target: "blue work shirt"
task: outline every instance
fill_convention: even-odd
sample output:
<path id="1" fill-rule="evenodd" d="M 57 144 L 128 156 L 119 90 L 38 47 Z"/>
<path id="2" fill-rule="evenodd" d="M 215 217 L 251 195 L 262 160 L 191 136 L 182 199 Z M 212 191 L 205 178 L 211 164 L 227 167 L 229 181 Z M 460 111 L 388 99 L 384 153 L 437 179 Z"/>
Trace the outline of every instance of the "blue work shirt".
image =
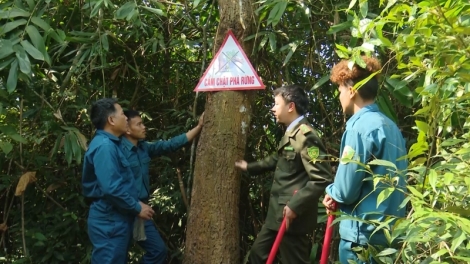
<path id="1" fill-rule="evenodd" d="M 119 146 L 120 142 L 119 138 L 109 133 L 98 129 L 86 152 L 84 158 L 82 178 L 82 191 L 84 196 L 93 199 L 94 201 L 90 209 L 90 217 L 121 218 L 128 220 L 130 217 L 134 217 L 140 213 L 141 209 L 138 198 L 138 194 L 135 185 L 135 181 L 129 163 L 123 154 Z"/>
<path id="2" fill-rule="evenodd" d="M 186 144 L 188 140 L 185 133 L 166 141 L 161 140 L 153 142 L 149 142 L 141 140 L 135 147 L 125 136 L 121 137 L 121 148 L 126 158 L 129 162 L 135 179 L 136 188 L 138 191 L 138 196 L 140 200 L 147 200 L 150 195 L 149 172 L 149 164 L 151 159 L 177 150 Z"/>
<path id="3" fill-rule="evenodd" d="M 367 221 L 375 220 L 381 222 L 387 220 L 387 216 L 405 217 L 405 208 L 398 208 L 405 198 L 404 193 L 397 190 L 393 191 L 390 196 L 378 205 L 379 194 L 390 185 L 382 183 L 378 183 L 375 189 L 371 174 L 366 172 L 363 166 L 358 163 L 366 164 L 372 160 L 377 159 L 389 161 L 396 165 L 397 169 L 376 165 L 370 165 L 374 175 L 384 175 L 388 174 L 390 178 L 396 177 L 395 186 L 403 191 L 406 185 L 405 176 L 408 163 L 403 157 L 407 154 L 404 138 L 395 123 L 379 111 L 377 104 L 372 104 L 362 108 L 347 121 L 346 130 L 343 135 L 341 145 L 342 160 L 339 165 L 334 182 L 326 188 L 326 193 L 337 202 L 341 211 L 346 214 Z M 342 220 L 340 224 L 340 235 L 342 239 L 364 245 L 369 244 L 386 245 L 387 241 L 382 230 L 371 236 L 375 229 L 374 225 L 352 220 Z"/>

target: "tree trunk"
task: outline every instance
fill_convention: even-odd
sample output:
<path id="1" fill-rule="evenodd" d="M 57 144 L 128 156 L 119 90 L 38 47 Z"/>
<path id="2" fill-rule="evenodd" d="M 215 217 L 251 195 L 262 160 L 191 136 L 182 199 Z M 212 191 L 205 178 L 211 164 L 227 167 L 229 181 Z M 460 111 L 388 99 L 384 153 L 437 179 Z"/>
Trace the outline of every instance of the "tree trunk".
<path id="1" fill-rule="evenodd" d="M 199 140 L 194 175 L 191 203 L 187 226 L 186 239 L 186 246 L 183 264 L 209 264 L 216 263 L 233 264 L 240 263 L 239 240 L 239 208 L 240 182 L 241 172 L 234 167 L 235 161 L 244 157 L 252 109 L 253 92 L 228 91 L 208 93 L 205 108 L 204 126 Z M 214 44 L 214 55 L 220 46 L 229 28 L 231 29 L 247 55 L 251 54 L 253 45 L 242 40 L 253 33 L 253 13 L 251 0 L 219 0 L 220 22 Z"/>

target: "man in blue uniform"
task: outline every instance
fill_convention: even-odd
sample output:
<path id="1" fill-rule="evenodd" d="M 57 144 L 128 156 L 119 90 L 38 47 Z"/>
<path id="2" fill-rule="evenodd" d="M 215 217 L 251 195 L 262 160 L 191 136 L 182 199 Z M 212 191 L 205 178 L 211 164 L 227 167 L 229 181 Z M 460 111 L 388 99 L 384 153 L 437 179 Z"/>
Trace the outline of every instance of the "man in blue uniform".
<path id="1" fill-rule="evenodd" d="M 149 164 L 151 159 L 179 149 L 192 140 L 200 133 L 203 125 L 203 115 L 201 115 L 198 125 L 190 131 L 175 137 L 167 141 L 160 141 L 150 142 L 144 141 L 146 134 L 146 128 L 138 112 L 133 110 L 123 111 L 128 119 L 128 130 L 122 138 L 121 148 L 132 169 L 135 179 L 135 183 L 138 193 L 139 200 L 147 204 L 150 195 L 149 172 Z M 164 263 L 167 251 L 165 245 L 156 228 L 154 223 L 151 219 L 144 222 L 146 239 L 137 243 L 146 251 L 143 257 L 142 263 L 146 264 L 157 264 Z"/>
<path id="2" fill-rule="evenodd" d="M 365 221 L 347 220 L 341 220 L 339 230 L 341 239 L 339 248 L 340 262 L 346 264 L 351 260 L 362 263 L 358 258 L 353 248 L 358 247 L 367 248 L 367 246 L 389 247 L 383 229 L 373 234 L 375 227 L 370 221 L 384 222 L 389 216 L 400 217 L 405 217 L 405 208 L 399 208 L 404 199 L 405 177 L 408 162 L 403 158 L 407 153 L 404 139 L 395 123 L 379 111 L 378 106 L 374 103 L 379 88 L 377 75 L 355 90 L 354 85 L 382 68 L 377 59 L 363 56 L 367 68 L 362 68 L 355 64 L 352 69 L 349 69 L 347 60 L 343 60 L 332 68 L 331 81 L 339 85 L 339 98 L 345 115 L 352 115 L 346 123 L 346 130 L 343 135 L 341 145 L 341 157 L 334 183 L 326 188 L 326 196 L 323 202 L 329 211 L 335 210 L 334 203 L 336 202 L 341 212 Z M 374 181 L 368 179 L 372 177 L 359 163 L 365 164 L 375 159 L 384 160 L 394 163 L 397 169 L 378 165 L 371 165 L 371 169 L 375 177 L 382 177 L 381 181 L 374 187 Z M 393 190 L 389 197 L 380 203 L 378 201 L 379 194 L 389 186 Z"/>
<path id="3" fill-rule="evenodd" d="M 129 163 L 120 150 L 120 142 L 119 138 L 127 129 L 127 119 L 121 107 L 115 99 L 105 98 L 93 103 L 90 116 L 91 120 L 97 131 L 89 146 L 84 158 L 82 181 L 83 195 L 92 201 L 88 218 L 88 233 L 93 246 L 91 264 L 122 264 L 127 263 L 127 252 L 132 233 L 132 228 L 135 217 L 138 216 L 144 219 L 150 219 L 154 213 L 151 207 L 139 201 L 134 179 Z"/>

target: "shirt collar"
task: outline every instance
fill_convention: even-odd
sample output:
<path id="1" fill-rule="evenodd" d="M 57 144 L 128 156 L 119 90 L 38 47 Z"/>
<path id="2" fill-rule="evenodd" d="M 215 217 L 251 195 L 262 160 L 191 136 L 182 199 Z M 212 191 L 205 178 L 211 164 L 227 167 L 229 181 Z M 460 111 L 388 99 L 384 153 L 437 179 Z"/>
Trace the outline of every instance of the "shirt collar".
<path id="1" fill-rule="evenodd" d="M 131 150 L 135 147 L 136 147 L 135 145 L 124 136 L 122 136 L 121 139 L 121 141 L 124 147 L 130 150 Z"/>
<path id="2" fill-rule="evenodd" d="M 107 137 L 112 140 L 115 141 L 119 141 L 119 138 L 114 135 L 101 129 L 96 131 L 96 135 L 101 135 Z"/>
<path id="3" fill-rule="evenodd" d="M 347 127 L 351 127 L 360 117 L 362 115 L 365 113 L 370 112 L 379 112 L 379 108 L 378 108 L 377 104 L 373 103 L 362 108 L 352 116 L 349 119 L 346 123 Z"/>
<path id="4" fill-rule="evenodd" d="M 287 127 L 286 132 L 289 131 L 295 127 L 304 117 L 302 114 L 301 116 L 300 116 L 297 118 Z"/>

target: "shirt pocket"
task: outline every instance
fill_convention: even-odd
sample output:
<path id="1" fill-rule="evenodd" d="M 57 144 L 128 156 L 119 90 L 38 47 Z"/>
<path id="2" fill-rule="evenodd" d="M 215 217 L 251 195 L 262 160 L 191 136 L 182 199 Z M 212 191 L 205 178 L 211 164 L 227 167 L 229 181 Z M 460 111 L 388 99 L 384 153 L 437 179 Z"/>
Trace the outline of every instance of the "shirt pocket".
<path id="1" fill-rule="evenodd" d="M 282 153 L 283 162 L 281 164 L 281 169 L 286 172 L 292 172 L 296 170 L 295 162 L 297 154 L 295 151 L 288 151 L 284 150 Z"/>
<path id="2" fill-rule="evenodd" d="M 150 161 L 151 161 L 150 157 L 146 156 L 147 157 L 142 157 L 140 163 L 141 161 L 141 165 L 142 175 L 144 177 L 148 177 L 149 173 L 149 169 Z"/>
<path id="3" fill-rule="evenodd" d="M 128 160 L 124 158 L 121 158 L 120 165 L 121 165 L 120 172 L 121 170 L 122 177 L 127 179 L 132 177 L 133 175 L 130 164 Z"/>

